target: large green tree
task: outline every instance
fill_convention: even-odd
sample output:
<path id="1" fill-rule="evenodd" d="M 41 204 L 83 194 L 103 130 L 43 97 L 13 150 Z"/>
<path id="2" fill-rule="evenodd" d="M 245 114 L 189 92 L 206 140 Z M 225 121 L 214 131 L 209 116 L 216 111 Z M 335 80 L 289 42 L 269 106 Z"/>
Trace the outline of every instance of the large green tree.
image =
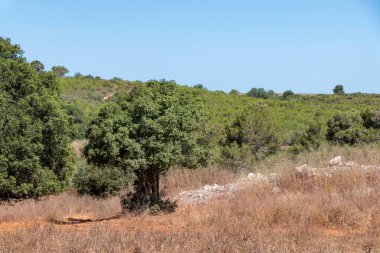
<path id="1" fill-rule="evenodd" d="M 19 45 L 12 45 L 10 39 L 4 39 L 0 37 L 0 158 L 0 200 L 17 199 L 31 197 L 38 197 L 61 191 L 67 184 L 71 170 L 67 115 L 64 110 L 58 92 L 58 86 L 53 73 L 41 70 L 36 71 L 35 66 L 29 63 L 22 56 L 23 52 Z"/>
<path id="2" fill-rule="evenodd" d="M 204 128 L 205 117 L 203 104 L 196 91 L 177 86 L 174 81 L 162 81 L 149 81 L 145 84 L 134 88 L 130 93 L 121 95 L 102 109 L 94 121 L 90 124 L 87 134 L 89 142 L 85 149 L 85 154 L 91 164 L 106 171 L 113 170 L 122 171 L 125 178 L 134 178 L 135 192 L 130 199 L 129 206 L 139 207 L 159 203 L 161 199 L 159 183 L 160 175 L 164 174 L 173 164 L 193 168 L 205 160 L 205 150 L 202 144 L 202 132 Z M 102 190 L 95 190 L 95 194 L 100 194 Z"/>

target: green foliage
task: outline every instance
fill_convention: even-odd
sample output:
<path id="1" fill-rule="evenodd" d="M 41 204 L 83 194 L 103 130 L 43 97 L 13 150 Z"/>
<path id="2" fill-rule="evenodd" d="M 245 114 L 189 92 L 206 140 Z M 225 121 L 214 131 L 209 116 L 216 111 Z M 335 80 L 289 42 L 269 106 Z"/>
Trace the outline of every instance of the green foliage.
<path id="1" fill-rule="evenodd" d="M 340 95 L 345 94 L 344 88 L 343 85 L 336 85 L 334 89 L 333 90 L 334 94 Z"/>
<path id="2" fill-rule="evenodd" d="M 87 194 L 98 197 L 103 198 L 118 194 L 121 190 L 125 189 L 131 179 L 128 179 L 122 169 L 115 167 L 110 167 L 104 166 L 100 168 L 96 166 L 88 166 L 85 162 L 81 162 L 77 171 L 73 179 L 74 185 L 80 194 Z"/>
<path id="3" fill-rule="evenodd" d="M 324 137 L 322 133 L 322 126 L 317 121 L 307 125 L 304 129 L 295 132 L 291 143 L 291 151 L 295 154 L 297 154 L 304 151 L 310 151 L 319 148 L 324 139 Z"/>
<path id="4" fill-rule="evenodd" d="M 345 144 L 354 145 L 356 144 L 373 142 L 379 140 L 379 132 L 372 128 L 366 128 L 365 123 L 359 115 L 355 114 L 337 114 L 328 121 L 327 138 L 330 142 L 340 144 Z"/>
<path id="5" fill-rule="evenodd" d="M 39 197 L 60 191 L 67 185 L 71 172 L 71 163 L 68 133 L 69 133 L 67 117 L 58 93 L 58 86 L 54 73 L 38 71 L 22 57 L 22 51 L 19 46 L 11 45 L 9 39 L 0 39 L 0 133 L 0 200 L 17 199 L 31 197 Z"/>
<path id="6" fill-rule="evenodd" d="M 280 145 L 291 145 L 294 141 L 294 132 L 301 132 L 305 130 L 309 124 L 315 122 L 315 114 L 319 115 L 318 121 L 322 126 L 321 132 L 325 136 L 327 133 L 327 121 L 336 114 L 344 113 L 348 112 L 358 114 L 370 108 L 380 108 L 380 95 L 355 93 L 342 96 L 330 95 L 295 95 L 286 99 L 282 97 L 275 97 L 264 100 L 268 106 L 267 110 L 267 116 L 273 127 L 279 140 Z M 62 98 L 66 101 L 68 109 L 73 121 L 72 128 L 76 129 L 73 138 L 82 138 L 91 118 L 98 113 L 101 108 L 113 98 L 108 96 L 112 94 L 116 95 L 120 93 L 128 92 L 137 86 L 144 85 L 143 82 L 135 81 L 117 80 L 113 81 L 94 78 L 92 79 L 81 77 L 75 78 L 67 77 L 58 79 L 62 92 Z M 248 105 L 262 100 L 246 96 L 240 96 L 207 91 L 203 89 L 196 89 L 205 104 L 204 108 L 209 118 L 206 131 L 202 135 L 209 141 L 208 150 L 208 163 L 219 163 L 223 162 L 225 137 L 226 135 L 226 125 L 231 125 L 236 118 L 242 113 Z M 195 88 L 187 87 L 181 87 L 181 89 L 191 91 Z M 107 96 L 110 99 L 104 100 Z"/>
<path id="7" fill-rule="evenodd" d="M 372 111 L 368 109 L 361 114 L 361 119 L 362 117 L 364 127 L 369 128 L 380 129 L 380 110 Z"/>
<path id="8" fill-rule="evenodd" d="M 136 195 L 141 194 L 155 200 L 159 200 L 159 176 L 164 173 L 174 164 L 192 168 L 205 161 L 206 152 L 201 144 L 204 125 L 205 115 L 202 102 L 195 90 L 184 89 L 178 86 L 173 81 L 162 81 L 149 81 L 145 85 L 137 86 L 129 94 L 121 94 L 114 100 L 101 109 L 97 117 L 91 122 L 87 134 L 89 142 L 85 150 L 85 154 L 89 162 L 101 168 L 107 166 L 118 168 L 124 171 L 125 176 L 135 175 L 135 181 Z"/>
<path id="9" fill-rule="evenodd" d="M 240 93 L 238 90 L 234 89 L 232 89 L 229 93 L 229 94 L 234 95 L 239 95 Z"/>
<path id="10" fill-rule="evenodd" d="M 41 62 L 37 60 L 35 60 L 31 62 L 31 66 L 35 69 L 36 72 L 40 72 L 44 70 L 44 64 Z"/>
<path id="11" fill-rule="evenodd" d="M 287 90 L 283 92 L 282 97 L 287 97 L 294 96 L 294 92 L 290 90 Z"/>
<path id="12" fill-rule="evenodd" d="M 192 87 L 203 90 L 207 90 L 207 88 L 202 84 L 197 84 Z"/>
<path id="13" fill-rule="evenodd" d="M 232 125 L 227 127 L 227 131 L 225 155 L 228 160 L 235 156 L 241 160 L 245 160 L 249 156 L 256 160 L 262 159 L 267 156 L 276 152 L 278 148 L 278 141 L 273 127 L 267 116 L 267 106 L 264 104 L 257 103 L 248 107 L 244 112 L 236 118 Z M 240 148 L 240 155 L 237 156 L 237 148 Z"/>
<path id="14" fill-rule="evenodd" d="M 266 99 L 274 97 L 275 95 L 274 91 L 270 90 L 266 91 L 265 89 L 261 88 L 253 88 L 245 95 L 256 98 L 261 98 Z"/>
<path id="15" fill-rule="evenodd" d="M 18 44 L 12 44 L 10 39 L 8 38 L 4 38 L 0 37 L 0 59 L 10 59 L 17 60 L 15 59 L 24 60 L 22 57 L 24 52 Z"/>
<path id="16" fill-rule="evenodd" d="M 66 67 L 62 66 L 53 66 L 52 68 L 52 72 L 54 72 L 57 76 L 62 77 L 66 75 L 66 74 L 70 72 L 69 71 Z"/>

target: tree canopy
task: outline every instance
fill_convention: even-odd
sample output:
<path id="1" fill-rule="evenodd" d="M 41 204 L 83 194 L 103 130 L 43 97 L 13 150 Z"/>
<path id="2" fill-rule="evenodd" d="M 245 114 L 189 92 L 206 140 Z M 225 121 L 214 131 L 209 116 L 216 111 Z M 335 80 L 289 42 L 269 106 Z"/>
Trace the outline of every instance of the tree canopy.
<path id="1" fill-rule="evenodd" d="M 340 95 L 345 94 L 344 87 L 343 85 L 336 85 L 334 89 L 333 90 L 334 94 Z"/>
<path id="2" fill-rule="evenodd" d="M 260 98 L 267 99 L 275 96 L 275 95 L 274 91 L 270 90 L 267 91 L 263 88 L 253 88 L 248 91 L 247 96 L 258 98 Z"/>
<path id="3" fill-rule="evenodd" d="M 40 72 L 44 70 L 44 64 L 41 62 L 37 60 L 35 60 L 31 62 L 32 67 L 38 72 Z"/>
<path id="4" fill-rule="evenodd" d="M 31 197 L 38 197 L 62 190 L 66 186 L 71 171 L 67 116 L 63 108 L 58 91 L 58 85 L 53 74 L 42 70 L 37 72 L 34 66 L 26 61 L 22 56 L 23 52 L 19 45 L 12 45 L 10 39 L 0 38 L 0 157 L 0 200 L 17 199 Z"/>
<path id="5" fill-rule="evenodd" d="M 66 67 L 62 66 L 53 66 L 52 69 L 53 72 L 57 74 L 57 76 L 62 77 L 66 75 L 66 74 L 70 72 L 69 71 Z"/>
<path id="6" fill-rule="evenodd" d="M 282 96 L 285 97 L 287 97 L 294 96 L 294 92 L 291 90 L 288 90 L 284 91 Z"/>
<path id="7" fill-rule="evenodd" d="M 196 90 L 189 90 L 178 87 L 174 82 L 162 80 L 164 81 L 150 81 L 133 89 L 130 93 L 120 95 L 101 110 L 95 120 L 90 124 L 87 134 L 89 142 L 85 150 L 85 154 L 91 164 L 103 168 L 113 168 L 123 172 L 123 176 L 127 178 L 134 178 L 136 193 L 133 200 L 142 204 L 147 203 L 152 203 L 160 199 L 159 176 L 165 173 L 174 164 L 192 168 L 204 161 L 205 151 L 202 145 L 202 132 L 204 127 L 205 117 L 202 100 L 198 97 Z"/>

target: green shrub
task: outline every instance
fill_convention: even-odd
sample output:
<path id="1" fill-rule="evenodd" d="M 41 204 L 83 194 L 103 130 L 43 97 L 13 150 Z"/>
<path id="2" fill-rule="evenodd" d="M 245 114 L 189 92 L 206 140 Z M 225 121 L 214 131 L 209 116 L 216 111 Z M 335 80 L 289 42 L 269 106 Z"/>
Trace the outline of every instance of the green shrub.
<path id="1" fill-rule="evenodd" d="M 261 88 L 251 88 L 246 95 L 251 97 L 258 98 L 268 99 L 269 98 L 275 97 L 275 95 L 274 91 L 270 90 L 266 91 L 265 89 Z"/>
<path id="2" fill-rule="evenodd" d="M 73 179 L 74 185 L 80 194 L 87 194 L 98 197 L 102 198 L 112 196 L 117 194 L 128 186 L 128 184 L 132 179 L 133 175 L 129 175 L 131 176 L 130 180 L 125 174 L 124 171 L 119 168 L 115 167 L 111 167 L 103 166 L 104 167 L 91 166 L 85 163 L 86 162 L 81 162 L 75 175 Z"/>
<path id="3" fill-rule="evenodd" d="M 334 89 L 333 90 L 334 94 L 341 95 L 345 94 L 344 87 L 343 85 L 336 85 Z"/>
<path id="4" fill-rule="evenodd" d="M 362 117 L 364 127 L 369 128 L 380 129 L 380 110 L 373 111 L 368 109 L 361 114 L 361 119 Z"/>
<path id="5" fill-rule="evenodd" d="M 294 96 L 294 92 L 290 90 L 287 90 L 283 92 L 282 97 L 287 97 Z"/>
<path id="6" fill-rule="evenodd" d="M 311 150 L 319 148 L 321 144 L 323 141 L 324 137 L 322 133 L 322 126 L 317 122 L 313 122 L 315 123 L 308 124 L 305 129 L 303 129 L 300 131 L 295 132 L 292 138 L 291 145 L 291 151 L 296 154 L 305 151 L 311 151 Z"/>
<path id="7" fill-rule="evenodd" d="M 278 140 L 275 134 L 275 131 L 267 116 L 267 107 L 265 104 L 257 103 L 250 106 L 240 115 L 236 118 L 232 125 L 228 126 L 226 130 L 227 133 L 224 152 L 227 161 L 231 160 L 235 156 L 237 160 L 238 164 L 245 160 L 248 157 L 253 160 L 259 160 L 264 158 L 271 154 L 274 154 L 277 150 L 279 146 Z"/>
<path id="8" fill-rule="evenodd" d="M 379 131 L 373 128 L 366 128 L 366 124 L 369 124 L 366 118 L 363 122 L 363 118 L 358 115 L 354 114 L 337 114 L 331 118 L 328 122 L 328 127 L 326 136 L 327 140 L 333 143 L 340 144 L 345 144 L 354 145 L 356 144 L 373 142 L 379 140 Z"/>
<path id="9" fill-rule="evenodd" d="M 22 52 L 19 46 L 10 44 L 10 40 L 0 38 L 0 166 L 0 200 L 17 199 L 32 197 L 38 197 L 58 192 L 64 189 L 68 184 L 72 170 L 72 156 L 69 144 L 69 137 L 68 118 L 58 93 L 59 89 L 55 74 L 43 71 L 42 67 L 36 70 L 36 66 L 29 63 L 22 56 Z"/>

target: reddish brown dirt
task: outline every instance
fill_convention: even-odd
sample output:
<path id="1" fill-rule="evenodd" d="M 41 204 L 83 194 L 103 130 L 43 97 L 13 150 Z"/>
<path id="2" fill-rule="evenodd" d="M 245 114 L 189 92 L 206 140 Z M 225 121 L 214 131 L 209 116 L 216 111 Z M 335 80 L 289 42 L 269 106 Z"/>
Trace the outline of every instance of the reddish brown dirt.
<path id="1" fill-rule="evenodd" d="M 46 220 L 40 220 L 9 222 L 0 223 L 0 231 L 12 231 L 34 227 L 42 227 L 47 225 L 51 225 L 64 230 L 74 230 L 78 231 L 96 227 L 111 229 L 115 231 L 128 231 L 131 233 L 145 231 L 153 232 L 176 233 L 199 232 L 207 232 L 209 228 L 195 225 L 193 226 L 184 225 L 187 217 L 186 210 L 178 210 L 176 213 L 156 216 L 142 215 L 127 216 L 115 219 L 102 221 L 86 222 L 75 224 L 55 224 L 54 222 Z M 352 230 L 324 228 L 317 228 L 311 228 L 323 236 L 334 237 L 342 237 L 350 235 L 361 235 L 365 234 L 365 231 L 359 230 Z M 280 234 L 292 231 L 296 232 L 297 228 L 285 228 L 277 227 L 272 229 Z M 94 218 L 90 215 L 86 216 L 80 215 L 82 216 L 75 216 L 75 219 L 81 219 L 86 220 Z M 198 215 L 205 215 L 205 213 L 201 214 Z"/>
<path id="2" fill-rule="evenodd" d="M 199 226 L 189 226 L 185 225 L 186 217 L 186 210 L 178 210 L 174 213 L 164 215 L 152 216 L 144 214 L 142 215 L 132 215 L 108 220 L 98 221 L 93 221 L 94 217 L 93 215 L 81 215 L 63 218 L 63 219 L 55 221 L 44 220 L 16 221 L 0 223 L 0 231 L 10 231 L 29 228 L 37 226 L 53 225 L 62 229 L 73 229 L 78 230 L 96 227 L 107 227 L 107 229 L 135 232 L 144 230 L 145 231 L 150 231 L 155 232 L 155 231 L 171 233 L 175 232 L 179 233 L 192 232 L 200 232 L 207 231 L 207 228 Z M 69 220 L 71 218 L 84 221 L 76 224 L 56 224 L 56 222 Z M 85 220 L 93 220 L 87 222 Z"/>

